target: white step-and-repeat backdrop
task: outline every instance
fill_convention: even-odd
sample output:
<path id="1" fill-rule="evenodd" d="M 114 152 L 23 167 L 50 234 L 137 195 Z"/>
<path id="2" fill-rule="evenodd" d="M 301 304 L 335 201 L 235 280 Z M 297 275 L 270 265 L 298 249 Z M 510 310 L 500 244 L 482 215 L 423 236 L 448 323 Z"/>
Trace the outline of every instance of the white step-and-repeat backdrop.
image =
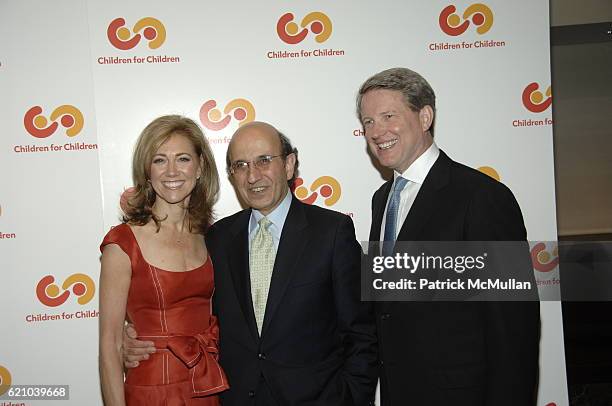
<path id="1" fill-rule="evenodd" d="M 20 1 L 0 0 L 0 171 L 0 309 L 3 328 L 0 337 L 0 394 L 13 385 L 70 385 L 70 400 L 61 404 L 100 405 L 97 354 L 99 243 L 108 229 L 119 222 L 119 196 L 131 183 L 130 161 L 134 142 L 143 127 L 157 116 L 178 112 L 200 122 L 213 148 L 220 172 L 224 174 L 224 158 L 230 137 L 239 125 L 256 119 L 270 122 L 290 137 L 300 151 L 300 184 L 294 193 L 304 201 L 346 213 L 355 221 L 358 240 L 368 239 L 371 194 L 383 181 L 368 157 L 362 130 L 356 117 L 354 99 L 359 85 L 373 73 L 393 66 L 406 66 L 423 74 L 437 93 L 436 141 L 451 157 L 501 180 L 513 190 L 523 210 L 530 240 L 556 241 L 556 231 L 550 79 L 548 2 L 488 0 L 483 3 L 436 1 L 269 1 L 264 4 L 242 1 L 222 2 L 202 1 Z M 568 405 L 560 303 L 542 302 L 541 368 L 539 406 Z M 554 246 L 540 245 L 535 271 L 541 290 L 559 284 Z M 216 210 L 220 218 L 240 208 L 228 180 L 222 175 L 222 194 Z M 0 401 L 5 405 L 42 403 L 42 401 Z"/>

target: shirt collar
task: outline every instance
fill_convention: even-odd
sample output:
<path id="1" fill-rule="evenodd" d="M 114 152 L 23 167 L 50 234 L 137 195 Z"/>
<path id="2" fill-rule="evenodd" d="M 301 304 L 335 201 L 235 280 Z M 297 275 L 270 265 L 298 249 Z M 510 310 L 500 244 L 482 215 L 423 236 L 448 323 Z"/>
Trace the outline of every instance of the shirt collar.
<path id="1" fill-rule="evenodd" d="M 270 213 L 266 216 L 271 223 L 278 228 L 279 231 L 281 231 L 283 227 L 285 221 L 291 204 L 292 196 L 291 192 L 288 190 L 286 195 L 279 205 Z M 249 227 L 249 232 L 252 232 L 258 225 L 259 220 L 265 215 L 258 210 L 252 209 L 250 218 Z"/>
<path id="2" fill-rule="evenodd" d="M 434 141 L 431 146 L 422 154 L 401 174 L 394 170 L 394 181 L 399 175 L 410 181 L 418 184 L 422 184 L 431 168 L 434 164 L 438 157 L 440 152 Z"/>

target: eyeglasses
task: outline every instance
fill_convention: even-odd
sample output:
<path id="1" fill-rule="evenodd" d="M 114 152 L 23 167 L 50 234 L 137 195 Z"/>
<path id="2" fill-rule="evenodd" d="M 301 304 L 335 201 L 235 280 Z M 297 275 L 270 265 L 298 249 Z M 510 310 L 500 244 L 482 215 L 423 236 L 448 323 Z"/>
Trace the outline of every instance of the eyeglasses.
<path id="1" fill-rule="evenodd" d="M 269 167 L 272 162 L 273 158 L 283 157 L 282 153 L 281 155 L 266 155 L 260 156 L 255 159 L 251 161 L 237 161 L 231 164 L 229 170 L 230 174 L 234 175 L 237 174 L 243 174 L 247 173 L 250 163 L 254 167 L 260 170 L 263 170 Z"/>

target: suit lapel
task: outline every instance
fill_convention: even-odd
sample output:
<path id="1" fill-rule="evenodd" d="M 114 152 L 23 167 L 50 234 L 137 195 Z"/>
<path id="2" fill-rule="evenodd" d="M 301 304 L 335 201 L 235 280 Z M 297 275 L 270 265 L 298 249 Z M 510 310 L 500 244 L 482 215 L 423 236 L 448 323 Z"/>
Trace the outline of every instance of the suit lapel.
<path id="1" fill-rule="evenodd" d="M 381 189 L 379 193 L 376 193 L 373 203 L 372 223 L 370 232 L 369 241 L 377 243 L 380 241 L 380 235 L 385 208 L 388 196 L 390 192 L 393 183 L 393 179 L 385 183 Z M 379 244 L 375 244 L 376 247 Z"/>
<path id="2" fill-rule="evenodd" d="M 450 159 L 440 150 L 440 155 L 430 170 L 424 181 L 410 210 L 397 236 L 397 241 L 418 241 L 422 230 L 430 217 L 437 212 L 437 208 L 442 201 L 436 194 L 450 182 Z M 377 204 L 377 210 L 373 218 L 373 227 L 376 219 L 377 223 L 377 228 L 371 230 L 370 240 L 374 241 L 379 241 L 380 237 L 380 231 L 386 203 L 392 184 L 390 180 Z M 379 313 L 387 313 L 398 302 L 378 302 L 376 308 Z"/>
<path id="3" fill-rule="evenodd" d="M 233 254 L 229 255 L 230 270 L 234 286 L 238 300 L 249 329 L 256 342 L 258 338 L 257 327 L 253 307 L 250 283 L 249 264 L 248 228 L 251 210 L 244 210 L 234 223 L 230 230 L 233 236 L 232 242 L 235 246 L 235 250 Z"/>
<path id="4" fill-rule="evenodd" d="M 266 308 L 262 330 L 262 339 L 265 334 L 270 324 L 286 290 L 292 275 L 297 267 L 297 264 L 303 252 L 308 240 L 303 231 L 308 224 L 304 210 L 304 204 L 292 197 L 291 205 L 284 224 L 276 257 L 267 301 Z"/>
<path id="5" fill-rule="evenodd" d="M 406 219 L 402 225 L 397 240 L 400 241 L 418 241 L 423 228 L 431 216 L 437 212 L 437 208 L 442 202 L 437 195 L 439 191 L 447 185 L 450 181 L 450 167 L 451 159 L 441 150 L 440 155 L 432 167 L 425 179 L 409 212 Z"/>

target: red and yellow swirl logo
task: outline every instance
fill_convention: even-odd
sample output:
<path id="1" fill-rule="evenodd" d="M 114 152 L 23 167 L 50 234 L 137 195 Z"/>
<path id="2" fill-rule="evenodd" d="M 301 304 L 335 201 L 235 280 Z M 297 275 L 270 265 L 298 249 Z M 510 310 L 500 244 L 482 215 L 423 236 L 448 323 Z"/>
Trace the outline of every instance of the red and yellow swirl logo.
<path id="1" fill-rule="evenodd" d="M 56 307 L 61 305 L 66 302 L 71 292 L 78 297 L 77 302 L 82 305 L 87 304 L 93 297 L 95 293 L 95 285 L 92 279 L 87 275 L 80 273 L 75 273 L 66 278 L 62 285 L 63 292 L 60 293 L 60 287 L 56 285 L 54 276 L 48 275 L 42 278 L 38 283 L 36 289 L 36 294 L 40 302 L 49 307 Z M 70 286 L 73 289 L 69 290 Z"/>
<path id="2" fill-rule="evenodd" d="M 0 366 L 0 396 L 7 392 L 11 385 L 12 379 L 11 375 L 7 368 L 6 368 L 1 365 Z"/>
<path id="3" fill-rule="evenodd" d="M 312 12 L 306 15 L 301 21 L 299 26 L 294 21 L 294 15 L 289 12 L 280 17 L 277 23 L 277 33 L 280 39 L 285 43 L 294 45 L 303 41 L 311 30 L 315 35 L 315 42 L 320 43 L 325 42 L 332 35 L 332 23 L 330 18 L 325 14 L 321 12 Z"/>
<path id="4" fill-rule="evenodd" d="M 539 90 L 539 83 L 533 82 L 526 86 L 522 94 L 522 101 L 525 107 L 530 111 L 535 113 L 539 113 L 544 111 L 549 108 L 552 103 L 552 97 L 551 88 L 549 85 L 544 94 Z"/>
<path id="5" fill-rule="evenodd" d="M 53 110 L 50 116 L 51 124 L 49 124 L 49 120 L 42 114 L 43 110 L 40 106 L 33 106 L 24 114 L 24 126 L 28 133 L 34 137 L 39 138 L 46 138 L 52 135 L 57 129 L 60 124 L 66 128 L 66 136 L 73 137 L 79 134 L 83 127 L 84 123 L 83 115 L 79 109 L 71 105 L 62 105 Z"/>
<path id="6" fill-rule="evenodd" d="M 556 243 L 551 250 L 547 250 L 546 244 L 542 242 L 536 243 L 531 250 L 531 257 L 534 269 L 540 272 L 546 273 L 551 271 L 557 267 L 559 262 L 558 249 Z"/>
<path id="7" fill-rule="evenodd" d="M 484 4 L 480 3 L 475 3 L 466 8 L 462 17 L 455 13 L 457 11 L 455 5 L 449 5 L 442 10 L 439 16 L 439 24 L 442 31 L 448 35 L 453 36 L 457 36 L 463 34 L 468 28 L 471 23 L 478 27 L 476 30 L 478 34 L 484 34 L 489 31 L 493 24 L 494 18 L 492 10 Z"/>
<path id="8" fill-rule="evenodd" d="M 481 172 L 498 181 L 501 179 L 499 174 L 495 168 L 488 166 L 482 166 L 477 168 L 477 170 Z"/>
<path id="9" fill-rule="evenodd" d="M 119 17 L 111 21 L 107 29 L 107 37 L 111 44 L 116 48 L 122 50 L 128 50 L 134 48 L 140 41 L 143 35 L 148 42 L 149 49 L 157 49 L 165 42 L 166 36 L 166 31 L 164 25 L 158 20 L 152 17 L 146 17 L 141 19 L 136 22 L 131 31 L 125 27 L 126 22 L 124 18 Z"/>
<path id="10" fill-rule="evenodd" d="M 321 176 L 314 181 L 308 189 L 304 184 L 304 180 L 299 177 L 295 179 L 294 188 L 294 195 L 301 201 L 308 204 L 313 204 L 320 195 L 324 200 L 324 204 L 327 206 L 332 206 L 341 198 L 341 185 L 336 179 L 330 176 Z"/>
<path id="11" fill-rule="evenodd" d="M 217 107 L 216 101 L 212 99 L 205 102 L 200 109 L 200 121 L 205 127 L 213 131 L 218 131 L 224 129 L 229 124 L 232 119 L 232 117 L 238 121 L 240 126 L 255 120 L 255 110 L 251 102 L 242 98 L 237 98 L 228 103 L 223 110 L 223 114 Z"/>

